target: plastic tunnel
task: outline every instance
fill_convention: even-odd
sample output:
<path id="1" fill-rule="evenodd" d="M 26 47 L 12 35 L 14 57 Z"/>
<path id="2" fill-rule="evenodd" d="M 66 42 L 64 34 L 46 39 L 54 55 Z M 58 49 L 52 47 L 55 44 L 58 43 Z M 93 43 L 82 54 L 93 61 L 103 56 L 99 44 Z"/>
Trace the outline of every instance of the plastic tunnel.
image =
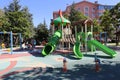
<path id="1" fill-rule="evenodd" d="M 52 53 L 56 46 L 59 41 L 59 38 L 60 40 L 62 36 L 62 32 L 63 31 L 59 30 L 57 31 L 56 31 L 49 41 L 43 49 L 42 51 L 42 55 L 46 56 L 47 55 L 51 53 Z"/>

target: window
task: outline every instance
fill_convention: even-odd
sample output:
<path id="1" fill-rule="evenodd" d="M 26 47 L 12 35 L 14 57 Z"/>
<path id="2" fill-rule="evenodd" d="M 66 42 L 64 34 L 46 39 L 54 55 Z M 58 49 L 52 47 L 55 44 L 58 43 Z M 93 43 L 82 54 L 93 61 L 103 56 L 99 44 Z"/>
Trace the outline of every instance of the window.
<path id="1" fill-rule="evenodd" d="M 86 11 L 84 12 L 89 12 L 89 7 L 86 6 L 84 10 Z"/>
<path id="2" fill-rule="evenodd" d="M 103 13 L 98 13 L 98 16 L 101 16 L 102 14 Z"/>
<path id="3" fill-rule="evenodd" d="M 92 14 L 92 18 L 95 18 L 95 14 L 93 12 Z"/>
<path id="4" fill-rule="evenodd" d="M 100 5 L 99 7 L 98 5 L 98 10 L 104 10 L 104 6 Z"/>
<path id="5" fill-rule="evenodd" d="M 109 10 L 113 8 L 113 6 L 104 6 L 104 9 L 108 9 Z"/>
<path id="6" fill-rule="evenodd" d="M 80 8 L 76 9 L 79 11 L 80 11 Z"/>
<path id="7" fill-rule="evenodd" d="M 92 12 L 95 12 L 95 8 L 92 8 Z"/>
<path id="8" fill-rule="evenodd" d="M 90 15 L 88 13 L 84 13 L 86 14 L 84 15 L 88 17 Z"/>
<path id="9" fill-rule="evenodd" d="M 56 17 L 59 17 L 59 14 L 56 14 Z"/>
<path id="10" fill-rule="evenodd" d="M 86 13 L 84 15 L 88 17 L 89 15 L 89 7 L 87 5 L 84 9 L 84 13 Z"/>

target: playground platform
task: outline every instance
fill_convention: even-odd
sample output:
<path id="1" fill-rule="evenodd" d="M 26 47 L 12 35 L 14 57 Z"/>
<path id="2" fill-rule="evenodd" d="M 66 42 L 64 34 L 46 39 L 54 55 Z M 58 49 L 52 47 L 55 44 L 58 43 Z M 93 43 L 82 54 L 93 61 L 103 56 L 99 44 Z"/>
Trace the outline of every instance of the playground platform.
<path id="1" fill-rule="evenodd" d="M 0 80 L 119 80 L 120 72 L 120 47 L 110 47 L 113 48 L 115 51 L 116 49 L 117 54 L 115 58 L 111 58 L 107 55 L 101 51 L 92 52 L 84 53 L 83 52 L 84 56 L 82 59 L 76 59 L 75 55 L 71 52 L 67 52 L 67 54 L 60 53 L 59 51 L 55 52 L 55 55 L 54 53 L 45 57 L 44 58 L 41 54 L 41 49 L 44 47 L 42 46 L 38 47 L 34 48 L 36 49 L 30 50 L 18 50 L 13 52 L 13 54 L 7 54 L 7 51 L 4 55 L 4 53 L 0 54 Z M 96 72 L 95 67 L 95 60 L 94 62 L 95 57 L 95 53 L 97 53 L 97 56 L 100 60 L 100 71 L 98 72 Z M 63 59 L 66 58 L 67 62 L 67 70 L 65 73 L 63 70 Z"/>

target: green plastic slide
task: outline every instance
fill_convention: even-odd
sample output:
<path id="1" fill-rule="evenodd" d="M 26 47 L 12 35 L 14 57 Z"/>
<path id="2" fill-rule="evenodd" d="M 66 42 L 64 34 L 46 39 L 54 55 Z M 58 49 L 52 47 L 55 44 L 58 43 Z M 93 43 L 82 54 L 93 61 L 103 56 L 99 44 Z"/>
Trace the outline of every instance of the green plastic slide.
<path id="1" fill-rule="evenodd" d="M 51 53 L 52 53 L 56 46 L 59 41 L 60 38 L 61 40 L 62 34 L 61 30 L 57 30 L 59 31 L 56 31 L 52 37 L 43 49 L 42 51 L 42 55 L 46 56 L 47 55 Z"/>
<path id="2" fill-rule="evenodd" d="M 97 48 L 104 52 L 105 53 L 111 56 L 111 57 L 115 57 L 116 56 L 116 52 L 113 50 L 104 45 L 99 42 L 95 40 L 89 40 L 88 43 L 89 44 L 93 45 Z"/>
<path id="3" fill-rule="evenodd" d="M 77 33 L 76 38 L 76 43 L 74 44 L 73 51 L 77 58 L 81 59 L 83 56 L 82 52 L 80 50 L 80 38 L 81 40 L 80 36 L 82 36 L 82 41 L 83 41 L 85 36 L 84 33 L 80 32 L 81 33 Z"/>
<path id="4" fill-rule="evenodd" d="M 76 42 L 73 48 L 73 51 L 77 58 L 81 59 L 83 56 L 83 55 L 80 50 L 80 43 L 78 42 Z"/>

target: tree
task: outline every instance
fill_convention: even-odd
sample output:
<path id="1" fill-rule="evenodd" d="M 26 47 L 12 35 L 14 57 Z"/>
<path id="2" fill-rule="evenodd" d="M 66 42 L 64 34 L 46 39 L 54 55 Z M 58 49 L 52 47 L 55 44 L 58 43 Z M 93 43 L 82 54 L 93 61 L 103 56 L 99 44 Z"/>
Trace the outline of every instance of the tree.
<path id="1" fill-rule="evenodd" d="M 1 8 L 0 11 L 0 17 L 4 15 L 4 12 Z"/>
<path id="2" fill-rule="evenodd" d="M 115 25 L 115 29 L 117 27 L 120 25 L 119 22 L 120 24 L 120 14 L 119 16 L 120 12 L 120 1 L 118 4 L 114 6 L 115 7 L 110 10 L 110 15 L 112 18 L 112 22 L 115 23 L 116 27 Z M 118 25 L 118 26 L 117 26 L 117 25 Z"/>
<path id="3" fill-rule="evenodd" d="M 48 39 L 49 34 L 45 20 L 44 22 L 39 24 L 37 27 L 36 29 L 35 27 L 36 36 L 35 34 L 36 41 L 37 39 L 37 44 L 41 44 L 39 43 L 45 40 L 46 42 Z"/>
<path id="4" fill-rule="evenodd" d="M 120 1 L 118 4 L 114 6 L 115 7 L 111 9 L 110 12 L 110 16 L 112 17 L 111 22 L 112 20 L 111 24 L 112 23 L 115 29 L 115 33 L 116 32 L 119 30 L 120 22 Z M 116 45 L 118 45 L 118 38 L 116 33 Z"/>
<path id="5" fill-rule="evenodd" d="M 31 20 L 33 20 L 32 15 L 33 14 L 29 13 L 28 7 L 24 7 L 22 10 L 22 11 L 24 14 L 24 16 L 28 21 L 29 26 L 25 28 L 28 28 L 25 30 L 29 30 L 24 33 L 27 35 L 29 36 L 27 37 L 33 37 L 35 34 L 33 21 Z"/>
<path id="6" fill-rule="evenodd" d="M 93 31 L 96 32 L 102 32 L 103 31 L 101 26 L 100 25 L 98 20 L 97 19 L 93 19 L 93 23 L 94 27 Z"/>
<path id="7" fill-rule="evenodd" d="M 24 37 L 28 38 L 33 36 L 32 33 L 33 35 L 32 31 L 33 33 L 33 26 L 32 19 L 32 15 L 29 13 L 28 8 L 24 8 L 22 9 L 20 4 L 19 6 L 19 1 L 17 0 L 13 0 L 12 4 L 11 2 L 9 6 L 4 8 L 6 17 L 7 17 L 10 25 L 9 26 L 5 26 L 7 27 L 6 30 L 7 31 L 12 31 L 16 33 L 18 33 L 18 32 L 23 34 L 23 38 Z"/>
<path id="8" fill-rule="evenodd" d="M 5 15 L 3 10 L 1 8 L 0 10 L 0 31 L 5 31 L 6 27 L 4 26 L 9 26 L 8 19 Z"/>
<path id="9" fill-rule="evenodd" d="M 70 12 L 69 19 L 71 21 L 71 25 L 73 30 L 71 31 L 74 33 L 73 31 L 75 31 L 73 26 L 78 26 L 77 27 L 77 29 L 79 32 L 81 28 L 79 27 L 83 26 L 81 24 L 77 24 L 75 25 L 74 22 L 82 20 L 88 18 L 85 16 L 80 12 L 75 9 L 75 6 L 74 1 L 70 8 Z"/>
<path id="10" fill-rule="evenodd" d="M 3 24 L 3 21 L 2 21 L 4 14 L 3 10 L 0 9 L 0 28 Z"/>
<path id="11" fill-rule="evenodd" d="M 101 20 L 100 25 L 101 26 L 103 31 L 108 33 L 108 35 L 110 38 L 113 37 L 113 31 L 114 29 L 112 25 L 111 24 L 111 18 L 109 10 L 106 10 L 100 18 L 100 22 Z"/>

